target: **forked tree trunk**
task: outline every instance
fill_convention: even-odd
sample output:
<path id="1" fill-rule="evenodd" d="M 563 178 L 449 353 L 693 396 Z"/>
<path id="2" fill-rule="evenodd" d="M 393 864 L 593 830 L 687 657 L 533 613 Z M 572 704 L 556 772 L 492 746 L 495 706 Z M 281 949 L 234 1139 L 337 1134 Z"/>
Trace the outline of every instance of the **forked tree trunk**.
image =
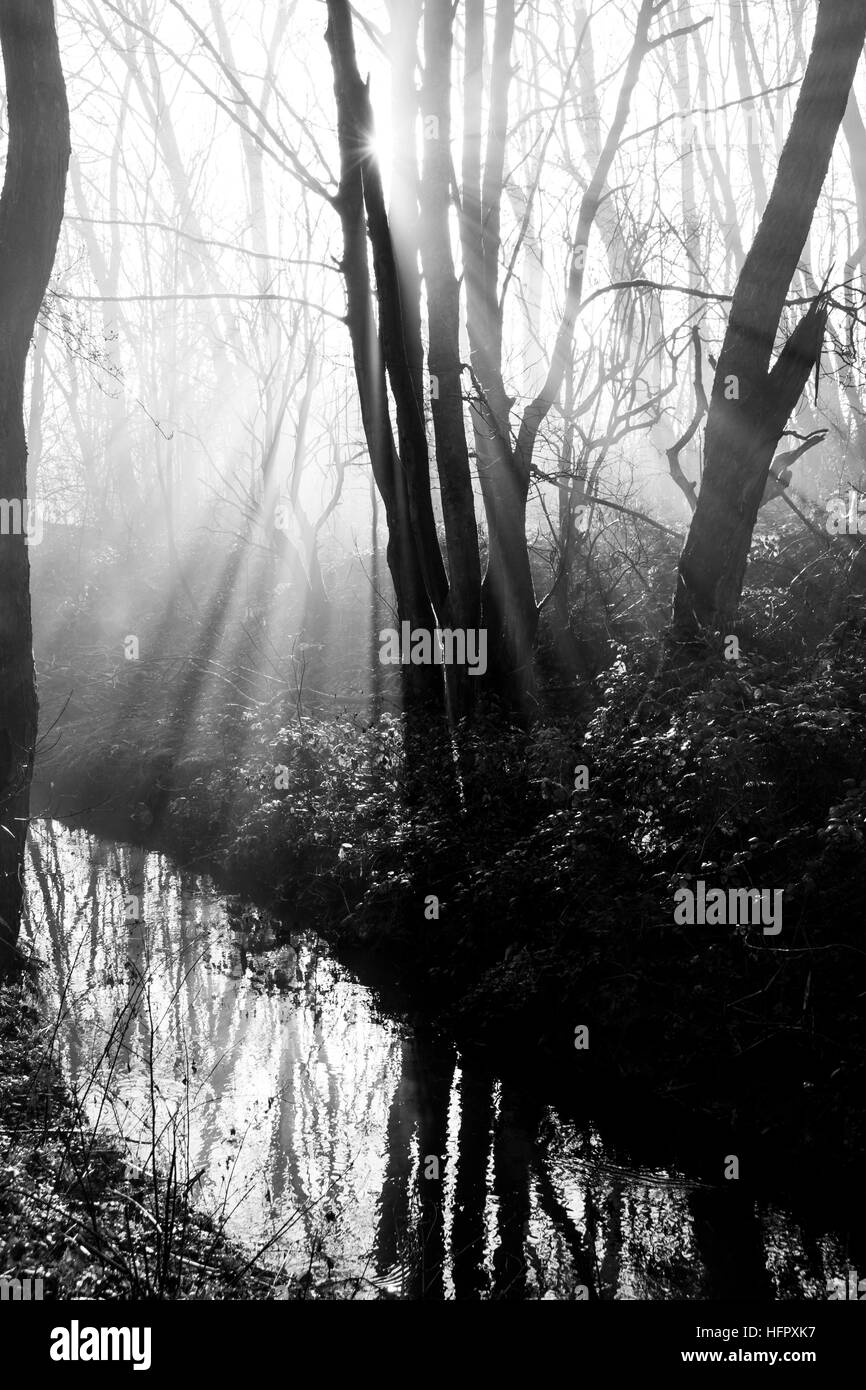
<path id="1" fill-rule="evenodd" d="M 0 205 L 0 500 L 19 504 L 23 521 L 27 494 L 27 452 L 23 411 L 26 362 L 33 330 L 53 265 L 62 218 L 69 151 L 69 116 L 51 0 L 4 0 L 0 7 L 0 39 L 6 78 L 9 132 L 5 180 Z M 0 971 L 9 963 L 20 925 L 24 857 L 38 710 L 33 659 L 28 553 L 22 525 L 20 534 L 0 534 Z"/>
<path id="2" fill-rule="evenodd" d="M 770 199 L 738 281 L 714 383 L 706 434 L 705 467 L 698 502 L 680 564 L 668 658 L 704 633 L 730 633 L 737 615 L 753 530 L 779 439 L 820 356 L 827 315 L 826 301 L 819 296 L 793 332 L 771 370 L 770 363 L 786 295 L 807 238 L 866 36 L 866 0 L 821 0 L 812 51 Z"/>

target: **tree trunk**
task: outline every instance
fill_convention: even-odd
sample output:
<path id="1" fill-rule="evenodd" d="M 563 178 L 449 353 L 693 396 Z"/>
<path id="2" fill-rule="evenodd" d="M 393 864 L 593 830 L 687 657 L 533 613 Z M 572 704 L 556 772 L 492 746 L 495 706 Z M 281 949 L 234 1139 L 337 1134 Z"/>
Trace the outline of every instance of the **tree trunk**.
<path id="1" fill-rule="evenodd" d="M 738 281 L 714 383 L 706 434 L 705 466 L 701 490 L 680 565 L 673 617 L 673 644 L 692 642 L 703 631 L 730 633 L 737 614 L 755 521 L 781 434 L 820 355 L 827 315 L 826 300 L 818 296 L 785 345 L 771 371 L 770 361 L 788 288 L 805 245 L 866 36 L 866 0 L 821 0 L 812 51 L 768 205 Z"/>
<path id="2" fill-rule="evenodd" d="M 517 467 L 511 440 L 510 416 L 513 403 L 506 390 L 502 372 L 502 309 L 498 298 L 502 202 L 510 88 L 512 79 L 511 53 L 515 22 L 515 0 L 498 0 L 490 67 L 490 106 L 486 148 L 483 160 L 484 6 L 481 0 L 469 0 L 466 18 L 466 68 L 464 91 L 461 234 L 467 301 L 466 314 L 475 392 L 472 412 L 477 465 L 488 531 L 488 562 L 482 590 L 483 624 L 487 630 L 491 685 L 512 704 L 521 708 L 533 686 L 532 654 L 537 628 L 537 610 L 526 539 L 526 513 L 530 475 Z"/>
<path id="3" fill-rule="evenodd" d="M 51 0 L 5 0 L 0 7 L 0 40 L 6 77 L 9 132 L 5 180 L 0 205 L 0 499 L 19 502 L 23 516 L 27 492 L 27 454 L 23 407 L 25 369 L 32 333 L 53 266 L 62 217 L 69 152 L 69 116 Z M 0 535 L 0 968 L 9 963 L 20 925 L 23 885 L 23 868 L 38 712 L 32 645 L 28 552 L 22 525 L 20 534 Z"/>
<path id="4" fill-rule="evenodd" d="M 399 622 L 409 622 L 413 629 L 432 630 L 436 624 L 420 556 L 423 552 L 431 566 L 436 558 L 445 575 L 437 545 L 435 558 L 424 545 L 426 528 L 418 545 L 413 535 L 409 477 L 416 460 L 400 458 L 393 433 L 388 400 L 385 345 L 395 357 L 399 354 L 392 314 L 398 300 L 381 299 L 382 288 L 395 289 L 396 276 L 384 284 L 380 279 L 380 323 L 385 344 L 380 338 L 372 303 L 372 284 L 368 254 L 365 191 L 372 202 L 371 221 L 377 219 L 377 268 L 384 279 L 389 254 L 383 243 L 381 183 L 365 188 L 365 173 L 375 173 L 369 145 L 369 96 L 358 72 L 350 7 L 346 0 L 327 0 L 329 21 L 326 35 L 334 72 L 341 168 L 340 188 L 335 201 L 343 229 L 344 255 L 342 266 L 347 292 L 347 318 L 364 430 L 376 484 L 384 502 L 389 539 L 387 557 L 395 588 Z M 443 687 L 438 667 L 402 665 L 405 699 L 409 705 L 441 704 Z M 419 433 L 401 393 L 396 396 L 401 430 L 409 431 L 420 448 Z M 443 581 L 430 573 L 425 577 L 434 589 Z M 416 514 L 419 487 L 415 473 Z M 399 370 L 410 374 L 404 360 Z"/>
<path id="5" fill-rule="evenodd" d="M 366 86 L 362 93 L 366 151 L 365 192 L 379 298 L 386 363 L 396 404 L 400 458 L 405 470 L 412 529 L 427 590 L 436 617 L 444 627 L 450 622 L 449 580 L 440 549 L 432 500 L 425 404 L 424 351 L 421 316 L 419 173 L 415 135 L 419 112 L 419 96 L 416 82 L 417 48 L 423 0 L 390 0 L 394 130 L 407 131 L 407 138 L 396 141 L 393 159 L 390 217 L 386 211 L 380 171 L 372 153 L 374 142 L 373 115 Z"/>
<path id="6" fill-rule="evenodd" d="M 464 416 L 460 331 L 460 293 L 451 246 L 450 226 L 452 174 L 451 165 L 451 116 L 452 8 L 450 0 L 427 0 L 425 15 L 425 75 L 423 101 L 425 128 L 425 151 L 421 197 L 422 226 L 421 253 L 427 293 L 433 421 L 450 578 L 449 619 L 456 628 L 476 631 L 481 625 L 481 571 L 474 500 Z M 452 696 L 455 714 L 469 714 L 476 682 L 465 669 L 455 673 Z"/>

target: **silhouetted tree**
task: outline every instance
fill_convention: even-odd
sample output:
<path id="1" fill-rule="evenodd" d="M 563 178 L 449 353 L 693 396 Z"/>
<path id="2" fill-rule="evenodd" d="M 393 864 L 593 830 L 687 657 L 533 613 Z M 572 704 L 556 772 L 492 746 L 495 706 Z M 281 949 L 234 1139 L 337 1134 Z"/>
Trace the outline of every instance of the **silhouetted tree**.
<path id="1" fill-rule="evenodd" d="M 533 683 L 532 659 L 539 618 L 527 539 L 527 502 L 541 434 L 560 397 L 574 352 L 577 321 L 582 302 L 589 239 L 604 201 L 644 60 L 654 49 L 701 26 L 692 24 L 651 39 L 650 32 L 670 0 L 641 0 L 611 123 L 580 202 L 565 300 L 543 384 L 516 422 L 503 370 L 504 308 L 512 274 L 502 277 L 502 208 L 505 195 L 516 10 L 514 0 L 498 0 L 489 54 L 482 2 L 467 4 L 463 123 L 462 187 L 455 191 L 451 147 L 456 13 L 450 0 L 414 0 L 404 8 L 391 40 L 401 68 L 402 114 L 393 216 L 387 217 L 377 156 L 370 90 L 358 71 L 351 6 L 344 0 L 328 0 L 328 40 L 334 72 L 342 179 L 335 203 L 343 226 L 347 313 L 362 417 L 376 483 L 384 499 L 389 533 L 389 559 L 401 616 L 435 614 L 439 623 L 473 628 L 479 620 L 489 635 L 489 684 L 514 707 L 528 709 Z M 464 365 L 461 359 L 461 296 L 451 244 L 452 209 L 457 209 L 465 284 L 465 324 L 470 347 L 472 436 L 487 527 L 487 566 L 483 584 L 464 406 Z M 445 534 L 446 572 L 430 505 L 430 453 L 426 430 L 418 256 L 426 284 L 431 411 Z M 452 714 L 468 712 L 472 682 L 449 672 Z M 423 118 L 425 153 L 420 177 L 413 149 L 419 111 Z M 423 41 L 424 71 L 419 103 L 414 85 L 419 25 Z M 487 139 L 481 130 L 485 79 L 489 86 Z M 387 386 L 392 392 L 398 437 L 394 438 Z M 519 240 L 527 234 L 530 219 L 524 214 Z"/>
<path id="2" fill-rule="evenodd" d="M 827 319 L 827 298 L 818 295 L 783 347 L 771 369 L 770 363 L 787 292 L 804 248 L 866 36 L 866 0 L 821 0 L 813 46 L 787 141 L 781 155 L 776 180 L 754 242 L 740 274 L 714 382 L 707 426 L 703 482 L 680 564 L 674 608 L 674 643 L 693 640 L 703 630 L 729 632 L 736 618 L 755 523 L 780 437 L 820 356 Z"/>
<path id="3" fill-rule="evenodd" d="M 0 40 L 6 77 L 9 132 L 5 179 L 0 208 L 0 498 L 13 505 L 6 512 L 13 521 L 19 506 L 23 524 L 0 536 L 0 968 L 7 964 L 20 924 L 23 864 L 38 713 L 33 659 L 28 554 L 23 522 L 27 487 L 27 454 L 23 408 L 25 368 L 33 330 L 52 269 L 63 212 L 67 168 L 70 150 L 68 106 L 57 41 L 52 0 L 6 0 L 0 8 Z"/>

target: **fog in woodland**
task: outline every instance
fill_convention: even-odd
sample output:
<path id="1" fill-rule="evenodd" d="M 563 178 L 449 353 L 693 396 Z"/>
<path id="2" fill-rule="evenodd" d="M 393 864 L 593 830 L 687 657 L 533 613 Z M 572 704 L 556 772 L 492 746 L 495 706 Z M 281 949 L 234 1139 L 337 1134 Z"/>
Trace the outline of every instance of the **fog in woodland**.
<path id="1" fill-rule="evenodd" d="M 0 1191 L 0 1263 L 8 1278 L 43 1277 L 53 1297 L 672 1300 L 861 1298 L 862 1210 L 850 1199 L 864 1147 L 861 912 L 866 904 L 866 376 L 866 0 L 7 0 L 0 10 L 4 74 L 0 219 L 0 957 L 7 1116 L 27 1116 L 46 1087 L 58 1109 L 49 1169 Z M 104 1125 L 128 1200 L 122 1222 L 90 1157 Z M 47 1255 L 57 1203 L 85 1234 L 67 1269 Z M 0 1160 L 25 1173 L 12 1121 L 0 1118 Z"/>

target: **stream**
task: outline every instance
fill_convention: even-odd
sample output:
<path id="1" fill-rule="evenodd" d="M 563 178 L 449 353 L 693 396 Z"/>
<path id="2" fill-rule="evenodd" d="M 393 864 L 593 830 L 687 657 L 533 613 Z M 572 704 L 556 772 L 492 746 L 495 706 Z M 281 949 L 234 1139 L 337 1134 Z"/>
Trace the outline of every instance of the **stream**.
<path id="1" fill-rule="evenodd" d="M 272 1269 L 277 1287 L 296 1277 L 340 1280 L 357 1297 L 556 1299 L 594 1298 L 627 1300 L 828 1298 L 828 1286 L 847 1277 L 843 1245 L 833 1233 L 805 1227 L 789 1211 L 748 1201 L 681 1172 L 641 1168 L 610 1143 L 591 1115 L 551 1105 L 543 1093 L 468 1062 L 452 1042 L 385 1013 L 374 991 L 359 982 L 314 932 L 293 931 L 165 855 L 95 837 L 53 820 L 32 825 L 28 863 L 28 914 L 22 934 L 41 963 L 42 1008 L 57 1060 L 92 1125 L 120 1141 L 131 1167 L 146 1169 L 154 1152 L 192 1182 L 196 1205 L 224 1224 L 228 1235 Z"/>

